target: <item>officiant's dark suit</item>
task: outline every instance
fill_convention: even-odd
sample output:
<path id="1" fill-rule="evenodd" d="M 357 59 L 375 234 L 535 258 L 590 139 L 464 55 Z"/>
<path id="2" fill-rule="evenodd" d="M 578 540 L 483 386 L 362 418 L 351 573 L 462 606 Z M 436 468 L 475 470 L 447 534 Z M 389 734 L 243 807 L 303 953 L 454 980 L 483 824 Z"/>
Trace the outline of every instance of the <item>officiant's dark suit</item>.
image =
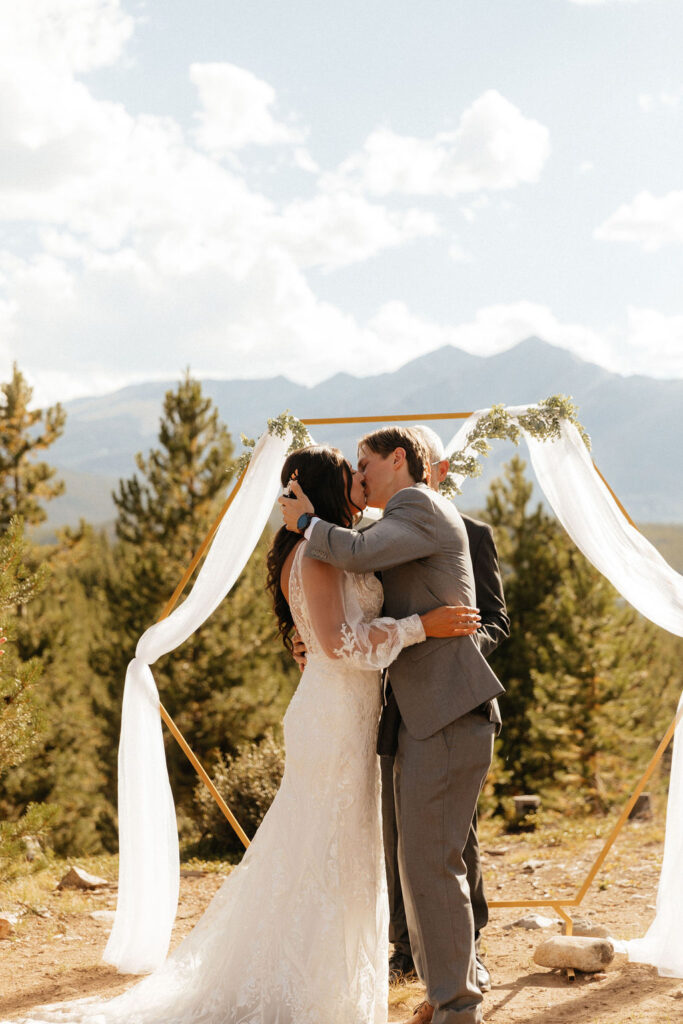
<path id="1" fill-rule="evenodd" d="M 399 862 L 412 950 L 418 972 L 426 986 L 429 1001 L 434 1007 L 434 1024 L 480 1024 L 482 998 L 476 979 L 473 918 L 463 856 L 479 793 L 489 767 L 498 716 L 495 698 L 504 690 L 487 664 L 472 635 L 436 639 L 402 650 L 388 673 L 400 714 L 396 746 L 394 781 L 399 837 Z M 420 483 L 401 488 L 386 503 L 382 520 L 361 533 L 314 520 L 309 532 L 306 554 L 352 572 L 382 571 L 385 613 L 395 618 L 423 613 L 441 604 L 475 606 L 475 588 L 466 529 L 458 510 L 446 499 Z"/>
<path id="2" fill-rule="evenodd" d="M 467 531 L 475 585 L 475 604 L 481 614 L 481 625 L 475 637 L 482 655 L 487 658 L 503 640 L 509 637 L 509 618 L 507 614 L 498 557 L 491 527 L 463 514 L 462 518 Z M 398 865 L 398 837 L 393 786 L 394 756 L 392 752 L 381 756 L 383 833 L 390 911 L 390 927 L 389 936 L 394 948 L 392 960 L 399 976 L 410 966 L 412 955 Z M 480 935 L 488 920 L 488 908 L 483 885 L 477 829 L 476 810 L 463 853 L 474 921 L 475 947 L 479 952 Z M 399 713 L 392 691 L 388 691 L 384 725 L 387 735 L 384 742 L 392 746 L 390 718 L 394 718 L 393 731 L 398 732 Z"/>

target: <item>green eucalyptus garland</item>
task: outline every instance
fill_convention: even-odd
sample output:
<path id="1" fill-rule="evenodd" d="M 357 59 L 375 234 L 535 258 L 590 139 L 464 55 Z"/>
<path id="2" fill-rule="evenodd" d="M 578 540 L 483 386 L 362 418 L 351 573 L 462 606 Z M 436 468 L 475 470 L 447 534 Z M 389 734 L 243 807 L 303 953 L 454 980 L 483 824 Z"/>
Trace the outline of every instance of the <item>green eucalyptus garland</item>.
<path id="1" fill-rule="evenodd" d="M 271 435 L 284 438 L 289 429 L 293 438 L 287 453 L 314 443 L 304 423 L 292 414 L 289 409 L 277 416 L 268 420 L 267 429 Z M 244 450 L 236 462 L 236 468 L 238 475 L 242 474 L 250 463 L 256 441 L 241 434 L 241 439 Z"/>
<path id="2" fill-rule="evenodd" d="M 482 473 L 479 457 L 488 455 L 491 450 L 490 440 L 499 439 L 508 440 L 518 446 L 523 429 L 536 439 L 553 441 L 560 436 L 560 425 L 562 420 L 567 420 L 576 426 L 586 446 L 590 451 L 590 439 L 577 416 L 577 409 L 571 399 L 561 394 L 555 394 L 541 401 L 521 415 L 512 416 L 503 405 L 493 405 L 486 414 L 480 417 L 468 435 L 464 448 L 453 453 L 449 461 L 449 472 L 441 486 L 440 491 L 449 498 L 461 493 L 455 477 L 475 477 Z M 288 452 L 310 445 L 313 441 L 304 423 L 287 410 L 276 417 L 268 420 L 268 432 L 283 439 L 290 430 L 293 438 Z M 235 464 L 239 475 L 249 466 L 256 442 L 242 434 L 241 439 L 245 449 Z"/>
<path id="3" fill-rule="evenodd" d="M 489 440 L 498 439 L 508 440 L 517 446 L 523 429 L 539 440 L 554 440 L 559 438 L 561 420 L 567 420 L 576 426 L 586 446 L 590 451 L 590 438 L 577 417 L 577 408 L 569 397 L 557 393 L 541 401 L 524 413 L 514 416 L 509 413 L 503 405 L 493 405 L 485 415 L 481 416 L 468 434 L 464 448 L 453 453 L 449 460 L 449 472 L 439 490 L 448 497 L 453 497 L 462 491 L 454 478 L 458 476 L 473 477 L 480 475 L 483 470 L 478 457 L 488 455 L 491 450 Z"/>

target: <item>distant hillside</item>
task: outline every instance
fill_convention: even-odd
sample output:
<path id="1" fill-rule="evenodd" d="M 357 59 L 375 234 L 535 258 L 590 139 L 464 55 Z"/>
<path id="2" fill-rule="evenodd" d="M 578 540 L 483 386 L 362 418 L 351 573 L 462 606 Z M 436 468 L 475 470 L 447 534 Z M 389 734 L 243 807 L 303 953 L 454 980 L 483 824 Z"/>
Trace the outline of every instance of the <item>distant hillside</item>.
<path id="1" fill-rule="evenodd" d="M 633 518 L 646 523 L 683 523 L 683 444 L 683 382 L 618 376 L 533 337 L 503 353 L 484 358 L 447 346 L 412 361 L 395 372 L 364 378 L 341 373 L 310 389 L 282 377 L 262 380 L 202 381 L 204 391 L 213 398 L 240 451 L 239 433 L 256 436 L 264 429 L 267 418 L 288 408 L 300 418 L 468 411 L 496 403 L 525 404 L 559 391 L 574 397 L 582 421 L 593 439 L 593 458 Z M 50 461 L 69 475 L 69 492 L 50 506 L 50 524 L 73 522 L 81 515 L 94 522 L 110 519 L 114 512 L 108 495 L 116 478 L 134 473 L 134 454 L 155 444 L 164 393 L 175 381 L 139 384 L 108 395 L 66 402 L 68 418 L 65 436 L 49 451 Z M 481 506 L 490 481 L 514 450 L 508 444 L 499 444 L 487 461 L 483 478 L 466 482 L 462 502 L 465 507 Z M 337 444 L 350 457 L 355 457 L 355 442 L 364 429 L 363 425 L 312 428 L 316 439 Z M 457 421 L 433 424 L 446 442 L 457 431 Z"/>

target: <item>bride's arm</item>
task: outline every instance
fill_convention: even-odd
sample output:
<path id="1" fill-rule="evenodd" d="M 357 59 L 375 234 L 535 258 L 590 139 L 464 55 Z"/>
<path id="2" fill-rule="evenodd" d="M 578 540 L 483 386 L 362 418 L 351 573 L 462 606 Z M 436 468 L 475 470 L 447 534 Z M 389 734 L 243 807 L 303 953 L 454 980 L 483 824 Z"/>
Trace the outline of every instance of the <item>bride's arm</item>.
<path id="1" fill-rule="evenodd" d="M 442 606 L 421 615 L 416 614 L 400 619 L 384 617 L 365 622 L 345 607 L 343 582 L 344 574 L 329 564 L 306 558 L 302 563 L 302 580 L 311 627 L 323 651 L 328 657 L 351 662 L 360 668 L 383 669 L 393 662 L 404 647 L 423 642 L 428 636 L 443 637 L 460 636 L 475 632 L 479 622 L 477 610 L 446 606 Z"/>

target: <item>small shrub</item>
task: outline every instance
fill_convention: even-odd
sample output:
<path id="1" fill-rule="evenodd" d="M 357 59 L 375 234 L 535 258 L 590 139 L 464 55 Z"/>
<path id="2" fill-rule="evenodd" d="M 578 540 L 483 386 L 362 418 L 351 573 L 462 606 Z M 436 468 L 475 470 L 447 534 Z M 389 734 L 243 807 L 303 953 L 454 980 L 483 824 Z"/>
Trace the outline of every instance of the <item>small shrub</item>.
<path id="1" fill-rule="evenodd" d="M 24 814 L 15 821 L 0 821 L 0 880 L 5 881 L 27 871 L 27 863 L 34 862 L 28 870 L 32 871 L 44 867 L 47 862 L 40 843 L 46 844 L 47 838 L 59 812 L 57 807 L 44 804 L 29 804 Z M 32 838 L 35 844 L 33 857 L 27 856 L 27 847 L 25 842 L 26 838 Z"/>
<path id="2" fill-rule="evenodd" d="M 284 769 L 284 746 L 270 731 L 261 742 L 255 745 L 243 746 L 234 757 L 220 755 L 214 763 L 210 773 L 216 787 L 248 837 L 252 838 L 271 804 L 279 787 Z M 240 854 L 243 850 L 242 844 L 206 787 L 200 783 L 195 790 L 194 799 L 198 809 L 199 822 L 202 832 L 201 849 L 231 854 Z"/>

